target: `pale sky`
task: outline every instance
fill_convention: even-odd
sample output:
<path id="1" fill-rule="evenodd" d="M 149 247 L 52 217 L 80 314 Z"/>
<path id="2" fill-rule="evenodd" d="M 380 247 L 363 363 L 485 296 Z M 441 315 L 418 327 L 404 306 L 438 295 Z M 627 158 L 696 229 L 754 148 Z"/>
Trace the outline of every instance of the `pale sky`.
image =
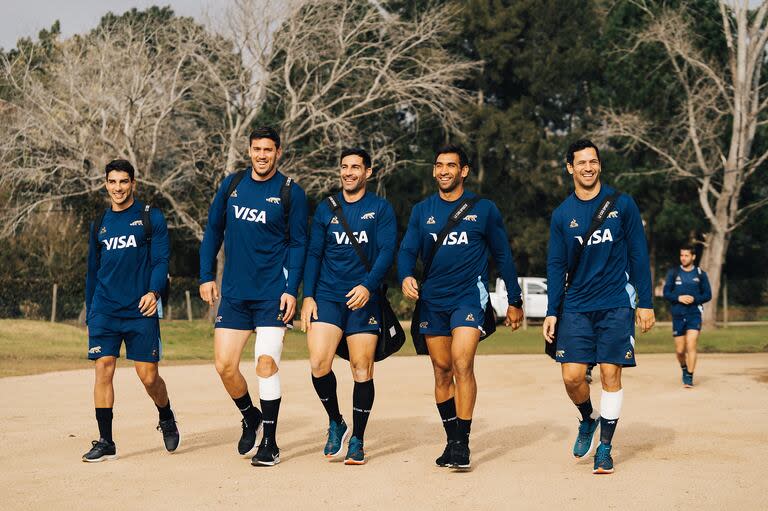
<path id="1" fill-rule="evenodd" d="M 44 28 L 49 28 L 57 18 L 61 23 L 62 36 L 68 37 L 74 34 L 85 32 L 96 26 L 103 15 L 110 11 L 120 14 L 134 7 L 141 9 L 154 5 L 170 5 L 176 14 L 200 19 L 205 12 L 214 6 L 223 4 L 226 0 L 75 0 L 0 0 L 0 48 L 7 50 L 15 47 L 19 37 L 31 37 L 35 40 L 39 31 Z"/>

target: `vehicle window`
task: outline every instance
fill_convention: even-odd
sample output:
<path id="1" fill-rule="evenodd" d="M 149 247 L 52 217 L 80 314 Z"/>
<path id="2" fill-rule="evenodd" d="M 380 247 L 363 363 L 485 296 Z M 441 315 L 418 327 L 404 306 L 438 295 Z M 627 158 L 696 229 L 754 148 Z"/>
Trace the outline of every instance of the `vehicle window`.
<path id="1" fill-rule="evenodd" d="M 546 289 L 542 286 L 538 284 L 534 283 L 528 283 L 528 287 L 527 290 L 528 294 L 546 294 Z"/>

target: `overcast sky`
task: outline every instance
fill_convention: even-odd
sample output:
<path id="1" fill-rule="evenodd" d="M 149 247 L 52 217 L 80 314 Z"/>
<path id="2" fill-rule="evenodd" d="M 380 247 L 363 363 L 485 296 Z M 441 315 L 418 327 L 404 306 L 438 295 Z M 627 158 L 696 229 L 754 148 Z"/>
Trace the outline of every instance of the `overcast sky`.
<path id="1" fill-rule="evenodd" d="M 62 34 L 66 37 L 89 30 L 97 25 L 102 15 L 109 11 L 121 13 L 134 7 L 141 9 L 154 5 L 170 5 L 177 14 L 198 18 L 212 6 L 222 4 L 224 0 L 55 0 L 0 0 L 0 47 L 6 50 L 14 48 L 19 37 L 31 37 L 36 38 L 39 31 L 44 28 L 49 28 L 57 18 L 61 23 Z"/>

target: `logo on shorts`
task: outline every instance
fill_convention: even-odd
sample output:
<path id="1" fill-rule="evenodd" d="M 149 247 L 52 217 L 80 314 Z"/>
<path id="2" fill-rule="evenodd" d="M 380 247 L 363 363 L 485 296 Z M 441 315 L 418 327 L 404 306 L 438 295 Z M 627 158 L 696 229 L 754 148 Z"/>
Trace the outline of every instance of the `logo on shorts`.
<path id="1" fill-rule="evenodd" d="M 152 357 L 156 357 L 158 356 L 158 352 L 157 349 L 153 349 L 152 352 Z"/>
<path id="2" fill-rule="evenodd" d="M 368 321 L 368 324 L 371 325 L 376 325 L 378 324 L 374 316 L 371 316 Z"/>
<path id="3" fill-rule="evenodd" d="M 430 216 L 425 223 L 429 225 L 437 223 L 436 222 L 434 216 Z"/>
<path id="4" fill-rule="evenodd" d="M 625 359 L 631 359 L 633 358 L 633 354 L 632 351 L 627 351 L 625 355 Z"/>
<path id="5" fill-rule="evenodd" d="M 465 321 L 475 321 L 475 319 L 472 313 L 470 313 L 466 316 Z"/>
<path id="6" fill-rule="evenodd" d="M 131 226 L 143 226 L 143 221 L 139 219 L 134 221 L 129 224 Z"/>
<path id="7" fill-rule="evenodd" d="M 576 218 L 572 219 L 569 225 L 570 228 L 577 228 L 579 225 L 575 219 Z"/>
<path id="8" fill-rule="evenodd" d="M 106 227 L 102 226 L 99 232 L 101 233 L 99 234 L 105 234 L 107 231 Z"/>
<path id="9" fill-rule="evenodd" d="M 563 358 L 565 355 L 565 350 L 557 350 L 556 353 L 556 358 Z"/>
<path id="10" fill-rule="evenodd" d="M 618 218 L 619 214 L 617 210 L 613 210 L 615 211 L 611 211 L 608 215 L 607 218 Z"/>
<path id="11" fill-rule="evenodd" d="M 330 222 L 332 224 L 338 224 L 339 222 L 337 217 L 335 216 L 333 216 Z"/>
<path id="12" fill-rule="evenodd" d="M 97 346 L 90 348 L 88 352 L 90 353 L 88 354 L 100 354 L 101 352 L 101 346 Z"/>
<path id="13" fill-rule="evenodd" d="M 215 321 L 216 323 L 220 323 L 222 321 L 222 317 L 221 315 L 217 315 Z"/>
<path id="14" fill-rule="evenodd" d="M 367 220 L 374 219 L 375 217 L 375 212 L 368 212 L 361 216 L 362 221 L 363 220 Z"/>
<path id="15" fill-rule="evenodd" d="M 230 197 L 235 198 L 239 195 L 237 195 L 237 190 L 235 190 L 237 189 L 233 190 L 230 196 Z"/>
<path id="16" fill-rule="evenodd" d="M 477 222 L 477 215 L 475 214 L 471 214 L 473 215 L 467 215 L 462 219 L 464 220 L 473 222 Z"/>
<path id="17" fill-rule="evenodd" d="M 276 318 L 278 321 L 282 321 L 284 316 L 284 314 L 282 311 L 277 314 Z"/>
<path id="18" fill-rule="evenodd" d="M 429 324 L 428 320 L 423 322 L 422 321 L 419 325 L 420 328 L 427 328 Z"/>
<path id="19" fill-rule="evenodd" d="M 279 204 L 281 203 L 281 199 L 278 197 L 268 197 L 266 200 L 267 202 L 275 204 Z"/>

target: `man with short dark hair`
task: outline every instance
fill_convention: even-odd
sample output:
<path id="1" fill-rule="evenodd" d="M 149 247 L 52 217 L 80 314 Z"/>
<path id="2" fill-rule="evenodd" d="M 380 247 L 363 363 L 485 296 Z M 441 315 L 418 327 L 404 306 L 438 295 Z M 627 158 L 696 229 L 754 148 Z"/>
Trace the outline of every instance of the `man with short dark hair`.
<path id="1" fill-rule="evenodd" d="M 505 321 L 514 330 L 520 327 L 523 316 L 521 292 L 508 239 L 500 212 L 492 201 L 480 198 L 464 189 L 464 182 L 470 170 L 468 159 L 461 147 L 451 145 L 438 149 L 433 168 L 433 176 L 437 182 L 438 192 L 414 206 L 398 255 L 398 273 L 404 295 L 421 303 L 420 316 L 414 319 L 419 324 L 419 333 L 423 334 L 434 370 L 436 403 L 447 435 L 447 446 L 435 463 L 440 467 L 470 468 L 469 437 L 477 391 L 474 369 L 475 353 L 482 334 L 486 314 L 494 314 L 489 304 L 488 283 L 488 257 L 491 252 L 507 287 L 509 304 Z M 419 255 L 424 262 L 432 259 L 431 266 L 419 284 L 414 277 L 416 262 Z M 441 246 L 436 245 L 439 235 L 451 217 L 457 217 L 456 227 L 446 234 Z"/>
<path id="2" fill-rule="evenodd" d="M 86 462 L 97 462 L 117 458 L 116 447 L 112 437 L 112 424 L 114 399 L 113 378 L 122 342 L 126 343 L 126 357 L 133 361 L 137 373 L 159 411 L 159 426 L 167 452 L 174 452 L 179 446 L 180 436 L 171 407 L 165 383 L 158 373 L 158 363 L 162 353 L 157 310 L 160 296 L 165 289 L 168 270 L 169 244 L 166 222 L 161 211 L 134 200 L 135 174 L 133 166 L 127 160 L 112 160 L 105 167 L 106 188 L 112 205 L 91 226 L 89 239 L 88 270 L 86 280 L 86 312 L 89 340 L 88 358 L 95 361 L 94 402 L 100 437 L 81 459 Z"/>
<path id="3" fill-rule="evenodd" d="M 680 250 L 679 256 L 681 264 L 668 271 L 664 287 L 664 298 L 670 302 L 673 324 L 672 329 L 675 342 L 676 355 L 682 371 L 682 382 L 684 387 L 689 388 L 693 387 L 693 375 L 697 360 L 697 343 L 702 325 L 703 304 L 711 300 L 711 289 L 706 272 L 695 266 L 696 255 L 691 245 L 684 245 Z"/>
<path id="4" fill-rule="evenodd" d="M 373 172 L 370 155 L 361 148 L 343 149 L 340 158 L 340 174 L 342 189 L 335 197 L 341 210 L 338 214 L 327 199 L 319 205 L 313 219 L 304 277 L 304 299 L 301 310 L 302 328 L 306 330 L 313 385 L 328 415 L 329 420 L 328 437 L 323 454 L 330 459 L 340 454 L 349 430 L 339 410 L 336 388 L 336 377 L 332 370 L 333 359 L 341 340 L 345 335 L 354 383 L 352 400 L 353 414 L 353 428 L 345 460 L 346 465 L 361 465 L 365 463 L 364 434 L 374 399 L 373 366 L 382 317 L 380 289 L 383 280 L 393 261 L 397 238 L 397 226 L 393 209 L 386 200 L 366 191 L 367 182 Z M 366 268 L 346 232 L 345 221 L 372 267 Z"/>
<path id="5" fill-rule="evenodd" d="M 586 457 L 594 446 L 594 433 L 600 424 L 600 444 L 595 456 L 593 474 L 613 473 L 611 443 L 623 401 L 621 378 L 622 367 L 635 367 L 634 326 L 636 321 L 644 333 L 654 325 L 648 250 L 639 211 L 632 198 L 602 184 L 600 180 L 601 166 L 598 148 L 590 140 L 578 140 L 570 146 L 566 154 L 567 171 L 573 176 L 575 190 L 552 214 L 547 268 L 548 310 L 543 327 L 543 334 L 547 342 L 557 342 L 555 356 L 561 364 L 562 376 L 567 393 L 582 416 L 573 452 L 576 458 Z M 600 364 L 602 391 L 599 416 L 594 413 L 586 376 L 588 364 Z M 603 221 L 586 240 L 597 211 L 601 211 Z M 566 273 L 571 273 L 571 281 L 565 293 Z M 576 258 L 577 249 L 582 244 L 583 250 L 580 259 Z M 555 339 L 555 325 L 559 330 Z"/>
<path id="6" fill-rule="evenodd" d="M 280 378 L 278 373 L 286 325 L 291 325 L 296 308 L 296 298 L 303 271 L 306 241 L 307 207 L 306 195 L 298 185 L 277 170 L 277 162 L 281 155 L 280 137 L 272 127 L 254 129 L 249 138 L 249 152 L 251 166 L 224 179 L 210 207 L 208 221 L 200 250 L 200 297 L 212 307 L 219 298 L 215 277 L 215 265 L 218 252 L 223 242 L 226 259 L 222 283 L 221 300 L 215 322 L 214 347 L 215 366 L 227 391 L 242 414 L 242 434 L 238 446 L 239 455 L 249 456 L 257 448 L 251 464 L 271 466 L 280 462 L 279 449 L 275 439 L 281 396 Z M 256 371 L 259 381 L 261 411 L 252 402 L 246 381 L 239 369 L 241 354 L 251 333 L 256 330 L 255 347 Z M 261 443 L 256 447 L 256 439 L 263 424 L 264 431 Z"/>

